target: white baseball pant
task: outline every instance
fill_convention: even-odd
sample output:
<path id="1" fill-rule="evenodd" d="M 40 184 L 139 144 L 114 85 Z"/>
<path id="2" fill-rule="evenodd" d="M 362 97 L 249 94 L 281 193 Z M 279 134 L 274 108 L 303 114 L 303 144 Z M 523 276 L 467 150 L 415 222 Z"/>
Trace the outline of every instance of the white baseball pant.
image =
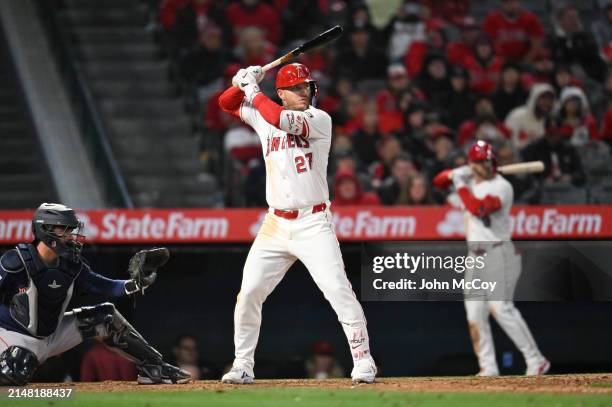
<path id="1" fill-rule="evenodd" d="M 499 372 L 495 356 L 495 351 L 489 318 L 490 313 L 524 356 L 527 365 L 542 363 L 544 359 L 528 327 L 521 314 L 512 301 L 513 292 L 520 275 L 520 256 L 516 253 L 512 242 L 505 242 L 497 247 L 490 247 L 486 252 L 485 268 L 476 274 L 474 270 L 467 270 L 465 277 L 468 281 L 477 277 L 491 281 L 497 281 L 501 286 L 501 291 L 493 293 L 486 290 L 476 290 L 466 291 L 466 298 L 480 298 L 472 300 L 466 299 L 464 303 L 474 351 L 477 356 L 481 372 Z"/>
<path id="2" fill-rule="evenodd" d="M 257 344 L 261 322 L 262 305 L 267 297 L 276 287 L 292 264 L 298 259 L 306 266 L 314 281 L 336 313 L 347 338 L 352 356 L 354 361 L 370 357 L 369 342 L 365 316 L 346 275 L 339 245 L 331 222 L 332 216 L 329 209 L 314 214 L 311 207 L 299 210 L 298 218 L 290 220 L 275 215 L 272 208 L 267 213 L 261 228 L 249 252 L 244 268 L 241 289 L 237 299 L 234 316 L 235 332 L 235 363 L 253 369 L 255 348 Z"/>

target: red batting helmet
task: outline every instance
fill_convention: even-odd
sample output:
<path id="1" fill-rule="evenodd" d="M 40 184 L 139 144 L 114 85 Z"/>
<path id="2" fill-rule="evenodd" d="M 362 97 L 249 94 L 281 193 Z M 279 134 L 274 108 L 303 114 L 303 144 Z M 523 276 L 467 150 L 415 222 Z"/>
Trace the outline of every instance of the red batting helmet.
<path id="1" fill-rule="evenodd" d="M 475 143 L 471 147 L 469 151 L 468 156 L 469 161 L 495 161 L 495 156 L 491 145 L 485 141 L 480 140 Z"/>
<path id="2" fill-rule="evenodd" d="M 276 88 L 286 88 L 294 86 L 305 82 L 312 83 L 316 82 L 311 77 L 310 71 L 305 65 L 298 63 L 293 63 L 283 66 L 278 72 L 276 78 Z"/>

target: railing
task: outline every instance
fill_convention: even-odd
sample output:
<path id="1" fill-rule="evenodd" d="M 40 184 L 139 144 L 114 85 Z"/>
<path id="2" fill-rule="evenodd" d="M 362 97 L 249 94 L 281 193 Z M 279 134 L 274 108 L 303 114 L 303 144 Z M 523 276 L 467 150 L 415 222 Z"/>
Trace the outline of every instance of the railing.
<path id="1" fill-rule="evenodd" d="M 103 121 L 90 89 L 77 62 L 76 56 L 69 44 L 69 39 L 59 23 L 57 13 L 57 2 L 46 0 L 36 0 L 39 16 L 44 26 L 62 78 L 76 116 L 87 151 L 103 188 L 107 203 L 114 207 L 123 208 L 133 208 L 134 206 L 122 174 L 116 161 L 108 137 L 108 131 Z"/>

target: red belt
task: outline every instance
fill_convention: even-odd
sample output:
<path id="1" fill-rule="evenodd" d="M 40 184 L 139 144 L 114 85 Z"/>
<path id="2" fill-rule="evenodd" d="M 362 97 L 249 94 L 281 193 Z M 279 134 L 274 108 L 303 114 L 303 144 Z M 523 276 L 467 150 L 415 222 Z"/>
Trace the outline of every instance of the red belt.
<path id="1" fill-rule="evenodd" d="M 299 210 L 286 210 L 274 209 L 274 214 L 277 216 L 287 219 L 292 220 L 297 218 L 299 214 Z M 324 211 L 327 207 L 326 203 L 322 203 L 320 204 L 314 205 L 312 208 L 312 212 L 313 214 L 319 212 Z"/>

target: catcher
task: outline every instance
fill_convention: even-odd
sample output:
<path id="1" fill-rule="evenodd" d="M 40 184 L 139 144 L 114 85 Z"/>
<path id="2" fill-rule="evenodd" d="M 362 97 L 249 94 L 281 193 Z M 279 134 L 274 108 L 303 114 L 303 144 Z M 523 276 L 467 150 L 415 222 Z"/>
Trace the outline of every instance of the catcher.
<path id="1" fill-rule="evenodd" d="M 20 244 L 7 252 L 0 258 L 0 385 L 24 385 L 29 382 L 39 365 L 48 358 L 65 352 L 88 338 L 98 339 L 137 365 L 139 384 L 158 384 L 185 383 L 191 380 L 190 374 L 163 361 L 162 355 L 147 342 L 109 302 L 75 309 L 65 312 L 74 291 L 79 290 L 111 297 L 120 297 L 142 292 L 151 285 L 157 277 L 157 269 L 167 262 L 169 253 L 166 247 L 140 251 L 131 258 L 128 268 L 130 280 L 112 280 L 95 273 L 81 256 L 84 237 L 81 233 L 83 226 L 73 210 L 61 204 L 43 203 L 35 212 L 32 222 L 32 229 L 35 239 L 31 244 Z"/>

